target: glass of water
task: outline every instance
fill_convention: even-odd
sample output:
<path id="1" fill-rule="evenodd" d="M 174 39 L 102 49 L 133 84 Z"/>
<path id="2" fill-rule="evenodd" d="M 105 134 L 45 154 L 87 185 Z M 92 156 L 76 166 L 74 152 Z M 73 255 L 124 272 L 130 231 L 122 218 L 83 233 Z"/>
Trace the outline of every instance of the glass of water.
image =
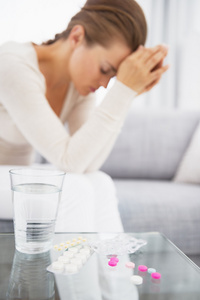
<path id="1" fill-rule="evenodd" d="M 55 225 L 61 194 L 65 173 L 61 171 L 44 169 L 20 168 L 22 169 L 14 169 L 10 170 L 11 186 L 13 198 L 14 214 L 15 245 L 16 249 L 21 252 L 32 254 L 45 252 L 49 250 L 52 246 Z"/>

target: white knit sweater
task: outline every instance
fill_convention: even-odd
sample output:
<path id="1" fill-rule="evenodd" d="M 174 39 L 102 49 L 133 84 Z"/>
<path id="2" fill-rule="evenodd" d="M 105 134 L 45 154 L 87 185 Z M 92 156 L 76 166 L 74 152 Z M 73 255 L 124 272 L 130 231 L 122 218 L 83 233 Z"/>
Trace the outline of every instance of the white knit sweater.
<path id="1" fill-rule="evenodd" d="M 135 92 L 117 80 L 108 92 L 100 105 L 95 108 L 94 94 L 91 94 L 86 97 L 80 96 L 71 82 L 60 116 L 58 118 L 50 106 L 45 96 L 46 90 L 45 79 L 40 71 L 35 50 L 31 42 L 23 44 L 13 42 L 9 42 L 0 47 L 0 164 L 16 164 L 27 165 L 32 163 L 34 149 L 36 150 L 50 162 L 60 169 L 71 172 L 83 173 L 96 170 L 103 164 L 109 153 L 123 124 L 125 118 L 131 104 L 132 99 L 136 96 Z M 68 125 L 69 131 L 68 133 L 64 126 L 65 121 Z"/>

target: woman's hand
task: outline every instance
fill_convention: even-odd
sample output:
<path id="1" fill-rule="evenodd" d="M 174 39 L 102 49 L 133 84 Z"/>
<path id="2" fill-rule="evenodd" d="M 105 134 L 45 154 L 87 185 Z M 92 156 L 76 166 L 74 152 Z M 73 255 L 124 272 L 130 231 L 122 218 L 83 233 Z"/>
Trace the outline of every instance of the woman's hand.
<path id="1" fill-rule="evenodd" d="M 154 86 L 158 83 L 162 75 L 169 67 L 169 65 L 163 66 L 163 62 L 168 52 L 168 47 L 161 45 L 159 45 L 152 48 L 146 48 L 141 46 L 134 52 L 125 59 L 120 65 L 118 69 L 117 75 L 117 79 L 135 91 L 139 94 L 150 90 Z"/>

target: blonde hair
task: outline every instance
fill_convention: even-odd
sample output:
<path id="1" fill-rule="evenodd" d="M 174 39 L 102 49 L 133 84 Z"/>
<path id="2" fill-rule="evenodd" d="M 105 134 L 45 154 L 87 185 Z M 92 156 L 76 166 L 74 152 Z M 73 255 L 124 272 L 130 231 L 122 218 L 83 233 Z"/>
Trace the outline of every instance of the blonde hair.
<path id="1" fill-rule="evenodd" d="M 109 45 L 114 39 L 119 38 L 123 39 L 132 51 L 136 50 L 139 45 L 144 45 L 146 40 L 147 32 L 147 26 L 145 17 L 143 11 L 136 1 L 132 0 L 87 0 L 85 4 L 77 14 L 73 16 L 68 25 L 66 30 L 61 33 L 55 35 L 55 38 L 42 44 L 48 45 L 53 43 L 60 39 L 67 39 L 72 29 L 76 25 L 82 25 L 85 31 L 85 39 L 88 45 L 90 46 L 97 43 L 103 46 Z"/>

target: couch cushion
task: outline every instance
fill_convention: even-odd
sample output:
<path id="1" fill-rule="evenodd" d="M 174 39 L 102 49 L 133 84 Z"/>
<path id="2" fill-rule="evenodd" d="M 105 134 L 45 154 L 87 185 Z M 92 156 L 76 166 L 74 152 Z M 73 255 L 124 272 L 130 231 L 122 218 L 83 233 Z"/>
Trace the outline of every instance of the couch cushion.
<path id="1" fill-rule="evenodd" d="M 195 112 L 171 111 L 150 111 L 145 110 L 141 111 L 130 111 L 121 133 L 117 140 L 115 145 L 110 155 L 101 169 L 115 178 L 165 179 L 169 180 L 174 177 L 176 170 L 189 143 L 192 135 L 196 128 L 200 118 L 200 114 Z"/>
<path id="2" fill-rule="evenodd" d="M 200 123 L 199 125 L 195 131 L 190 144 L 185 153 L 178 168 L 177 174 L 176 175 L 174 179 L 175 182 L 182 182 L 189 183 L 200 184 L 200 133 Z"/>
<path id="3" fill-rule="evenodd" d="M 0 218 L 0 233 L 13 233 L 14 231 L 14 227 L 13 220 L 1 220 Z"/>
<path id="4" fill-rule="evenodd" d="M 119 200 L 119 208 L 125 231 L 134 232 L 159 231 L 163 233 L 177 245 L 181 249 L 186 253 L 191 254 L 200 254 L 200 186 L 165 182 L 166 181 L 114 180 L 115 183 Z"/>

